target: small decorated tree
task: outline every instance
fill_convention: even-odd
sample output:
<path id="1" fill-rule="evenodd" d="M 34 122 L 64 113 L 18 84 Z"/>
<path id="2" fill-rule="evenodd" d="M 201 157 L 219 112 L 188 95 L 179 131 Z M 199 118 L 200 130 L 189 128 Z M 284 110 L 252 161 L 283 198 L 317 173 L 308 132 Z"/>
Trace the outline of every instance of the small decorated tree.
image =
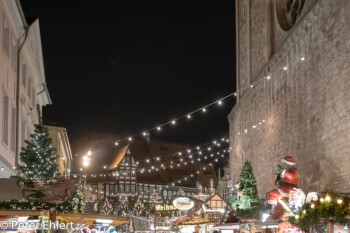
<path id="1" fill-rule="evenodd" d="M 242 192 L 241 199 L 240 197 L 241 202 L 241 206 L 244 208 L 248 208 L 253 206 L 254 204 L 258 203 L 258 193 L 255 178 L 253 174 L 253 170 L 250 162 L 247 159 L 244 164 L 242 170 L 240 174 L 240 189 Z"/>
<path id="2" fill-rule="evenodd" d="M 40 115 L 40 111 L 38 109 L 39 115 L 39 124 L 34 125 L 35 129 L 33 134 L 30 135 L 30 139 L 25 141 L 27 147 L 22 147 L 22 151 L 20 153 L 20 157 L 21 165 L 16 166 L 19 172 L 18 177 L 22 179 L 26 185 L 32 184 L 32 180 L 36 178 L 46 182 L 51 180 L 58 175 L 58 166 L 57 162 L 58 156 L 56 152 L 56 149 L 52 147 L 52 139 L 49 137 L 48 128 L 43 125 L 41 119 Z"/>
<path id="3" fill-rule="evenodd" d="M 239 190 L 233 190 L 233 192 L 229 198 L 229 202 L 232 207 L 233 211 L 237 213 L 237 216 L 243 219 L 246 218 L 259 218 L 259 210 L 260 208 L 258 198 L 258 193 L 255 178 L 253 174 L 253 170 L 250 162 L 246 160 L 240 173 L 239 186 Z"/>
<path id="4" fill-rule="evenodd" d="M 75 191 L 74 196 L 72 202 L 73 210 L 78 212 L 82 212 L 83 200 L 82 186 L 81 182 L 78 182 L 76 185 L 77 187 Z"/>

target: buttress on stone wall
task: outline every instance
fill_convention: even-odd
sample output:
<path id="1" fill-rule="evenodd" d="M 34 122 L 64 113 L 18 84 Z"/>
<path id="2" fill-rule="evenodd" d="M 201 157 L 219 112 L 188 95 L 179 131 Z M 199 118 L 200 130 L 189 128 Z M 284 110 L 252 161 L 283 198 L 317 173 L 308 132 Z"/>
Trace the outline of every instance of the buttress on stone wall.
<path id="1" fill-rule="evenodd" d="M 274 183 L 277 171 L 276 165 L 281 163 L 282 158 L 289 155 L 294 157 L 299 173 L 298 184 L 305 192 L 331 190 L 342 193 L 350 193 L 350 4 L 350 0 L 296 0 L 292 1 L 276 0 L 236 0 L 237 69 L 237 102 L 228 117 L 230 125 L 230 173 L 234 182 L 238 182 L 242 165 L 245 160 L 251 161 L 258 187 L 259 197 L 264 199 L 266 193 L 275 187 Z M 283 30 L 283 22 L 276 16 L 280 13 L 275 4 L 279 1 L 303 5 L 291 29 Z M 269 80 L 263 77 L 268 75 L 272 76 Z M 300 57 L 306 58 L 303 62 Z M 287 70 L 282 69 L 286 66 Z"/>

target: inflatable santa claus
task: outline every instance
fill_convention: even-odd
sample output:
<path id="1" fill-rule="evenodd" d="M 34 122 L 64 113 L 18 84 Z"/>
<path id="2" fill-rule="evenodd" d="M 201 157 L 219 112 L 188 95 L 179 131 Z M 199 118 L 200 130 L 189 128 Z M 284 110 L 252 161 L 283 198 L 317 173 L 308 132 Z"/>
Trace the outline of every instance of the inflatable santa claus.
<path id="1" fill-rule="evenodd" d="M 282 161 L 285 166 L 286 164 L 287 169 L 283 169 L 281 166 L 277 166 L 281 169 L 278 177 L 279 177 L 276 183 L 277 188 L 271 191 L 266 194 L 266 199 L 268 204 L 277 204 L 277 200 L 280 199 L 284 199 L 288 197 L 289 197 L 290 190 L 291 191 L 295 188 L 297 188 L 298 172 L 295 166 L 294 158 L 290 156 L 286 156 Z"/>

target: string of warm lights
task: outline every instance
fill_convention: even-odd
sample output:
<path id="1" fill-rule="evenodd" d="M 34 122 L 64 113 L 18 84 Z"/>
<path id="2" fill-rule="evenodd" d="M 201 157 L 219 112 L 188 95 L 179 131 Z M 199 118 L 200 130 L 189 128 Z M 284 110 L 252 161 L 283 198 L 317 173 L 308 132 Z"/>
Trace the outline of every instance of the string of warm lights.
<path id="1" fill-rule="evenodd" d="M 217 100 L 199 108 L 171 120 L 158 125 L 159 126 L 152 127 L 140 132 L 130 136 L 123 138 L 120 139 L 115 142 L 115 145 L 118 146 L 120 142 L 125 141 L 132 141 L 134 137 L 140 135 L 144 136 L 148 136 L 150 132 L 157 132 L 161 131 L 163 127 L 168 125 L 175 126 L 179 120 L 185 119 L 189 120 L 192 119 L 194 114 L 199 113 L 206 113 L 210 107 L 217 105 L 219 106 L 223 105 L 224 100 L 225 100 L 232 96 L 236 96 L 236 92 L 233 92 Z"/>
<path id="2" fill-rule="evenodd" d="M 203 144 L 195 146 L 191 148 L 184 150 L 177 151 L 172 153 L 163 155 L 155 156 L 153 154 L 152 158 L 143 159 L 136 161 L 137 166 L 138 164 L 139 166 L 141 162 L 151 163 L 150 164 L 155 161 L 161 161 L 168 157 L 172 157 L 175 156 L 181 159 L 183 156 L 187 156 L 190 158 L 197 154 L 198 155 L 202 155 L 204 152 L 211 151 L 213 152 L 215 148 L 217 148 L 221 147 L 223 143 L 229 143 L 229 137 L 222 137 L 220 138 L 214 139 L 207 142 Z M 263 125 L 266 122 L 263 118 L 262 120 L 251 125 L 251 127 L 247 127 L 242 131 L 237 131 L 229 135 L 242 135 L 247 134 L 254 131 L 250 131 L 249 128 L 253 130 L 257 129 L 258 127 Z M 107 169 L 108 165 L 103 165 L 103 169 Z M 83 171 L 83 168 L 80 168 L 80 171 Z M 203 157 L 206 158 L 206 156 Z"/>
<path id="3" fill-rule="evenodd" d="M 215 147 L 219 147 L 224 143 L 229 143 L 229 137 L 222 137 L 218 139 L 214 139 L 201 145 L 195 146 L 186 150 L 183 150 L 177 151 L 173 153 L 162 155 L 157 156 L 153 156 L 153 160 L 154 159 L 158 161 L 166 157 L 171 157 L 175 155 L 181 156 L 186 154 L 186 152 L 189 156 L 191 152 L 192 153 L 191 155 L 197 154 L 201 154 L 207 150 L 209 151 Z M 234 132 L 229 135 L 235 135 L 233 134 L 239 135 L 246 134 L 249 132 L 249 128 L 253 129 L 257 129 L 260 126 L 265 123 L 265 119 L 262 119 L 262 120 L 253 124 L 249 127 L 245 128 L 242 132 L 240 131 Z M 138 164 L 143 161 L 150 163 L 152 159 L 144 159 L 142 160 L 138 160 L 137 163 Z M 107 168 L 106 164 L 102 167 L 107 170 Z M 208 147 L 204 150 L 203 147 Z M 193 151 L 197 151 L 194 154 Z"/>
<path id="4" fill-rule="evenodd" d="M 184 150 L 180 150 L 169 154 L 159 155 L 152 155 L 152 159 L 148 159 L 141 159 L 136 162 L 138 164 L 141 162 L 145 162 L 150 163 L 151 161 L 153 159 L 158 161 L 162 159 L 163 158 L 177 156 L 181 156 L 186 154 L 189 155 L 201 154 L 206 150 L 210 151 L 214 148 L 217 147 L 221 147 L 223 143 L 229 143 L 229 138 L 227 137 L 222 137 L 220 138 L 211 140 L 203 144 L 195 146 L 191 148 Z M 105 164 L 103 167 L 105 170 L 107 167 Z"/>
<path id="5" fill-rule="evenodd" d="M 166 168 L 172 169 L 175 167 L 179 167 L 182 165 L 186 166 L 189 165 L 194 164 L 194 163 L 196 159 L 199 163 L 203 160 L 207 160 L 208 159 L 213 158 L 215 162 L 218 162 L 218 158 L 221 156 L 223 159 L 225 153 L 230 151 L 230 147 L 227 147 L 227 148 L 217 151 L 214 152 L 209 155 L 206 155 L 200 156 L 204 158 L 202 158 L 198 157 L 197 159 L 190 155 L 188 157 L 182 158 L 178 158 L 174 161 L 171 161 L 170 164 L 166 164 L 162 163 L 157 167 L 157 166 L 139 167 L 138 170 L 141 174 L 142 173 L 146 171 L 150 172 L 155 171 L 159 171 L 159 169 L 168 169 Z M 215 159 L 214 157 L 215 154 Z"/>
<path id="6" fill-rule="evenodd" d="M 150 128 L 146 130 L 128 137 L 122 138 L 115 142 L 116 146 L 120 144 L 118 143 L 125 140 L 132 141 L 133 137 L 139 135 L 147 136 L 151 131 L 161 131 L 163 126 L 170 125 L 176 125 L 177 121 L 183 119 L 191 119 L 193 114 L 201 112 L 206 113 L 208 108 L 217 105 L 222 105 L 224 100 L 232 96 L 235 97 L 242 92 L 247 89 L 251 89 L 255 87 L 260 83 L 265 80 L 269 81 L 274 77 L 274 73 L 281 71 L 288 71 L 290 67 L 294 64 L 306 61 L 306 56 L 304 55 L 310 53 L 314 50 L 318 48 L 331 40 L 328 38 L 322 42 L 318 45 L 311 48 L 297 59 L 293 62 L 289 62 L 288 64 L 284 65 L 277 69 L 272 72 L 264 72 L 258 76 L 253 82 L 231 93 L 220 99 L 210 103 L 193 111 L 183 115 L 179 117 L 154 127 Z M 246 131 L 249 129 L 245 128 L 244 130 Z M 237 132 L 238 136 L 241 132 Z"/>
<path id="7" fill-rule="evenodd" d="M 171 183 L 170 182 L 171 186 L 175 186 L 176 183 L 181 184 L 181 182 L 185 182 L 189 180 L 194 178 L 194 176 L 200 174 L 201 169 L 202 170 L 204 171 L 213 166 L 213 162 L 210 162 L 210 163 L 203 166 L 198 170 L 189 175 L 182 178 L 178 180 Z M 216 157 L 215 162 L 218 162 L 218 160 Z M 170 186 L 168 185 L 165 187 L 167 188 Z M 219 157 L 222 158 L 224 158 L 224 156 Z"/>
<path id="8" fill-rule="evenodd" d="M 215 163 L 219 162 L 219 159 L 223 159 L 225 157 L 224 154 L 229 152 L 231 148 L 225 148 L 225 149 L 215 152 L 215 158 L 214 156 L 214 152 L 209 155 L 203 155 L 204 160 L 205 159 L 209 158 L 213 158 L 212 159 L 209 164 L 200 164 L 203 165 L 201 169 L 183 178 L 185 180 L 189 179 L 194 176 L 194 175 L 199 173 L 199 171 L 203 169 L 204 170 Z M 153 166 L 149 168 L 138 168 L 133 171 L 133 175 L 136 172 L 143 174 L 147 170 L 149 174 L 150 173 L 154 171 L 158 171 L 161 169 L 165 169 L 167 168 L 172 169 L 178 167 L 180 167 L 180 163 L 177 163 L 175 166 L 172 162 L 171 165 L 166 165 L 162 164 L 158 167 Z M 117 178 L 119 176 L 123 176 L 127 174 L 125 173 L 124 175 L 117 172 L 113 172 L 111 170 L 107 171 L 111 174 L 102 173 L 98 174 L 87 174 L 86 176 L 94 178 L 101 177 L 110 177 L 112 176 Z M 189 165 L 194 163 L 194 160 L 191 160 L 191 162 L 181 161 L 185 165 Z M 78 177 L 76 176 L 81 176 L 85 177 L 85 174 L 70 174 L 76 178 Z M 198 162 L 200 162 L 200 158 L 197 158 Z"/>
<path id="9" fill-rule="evenodd" d="M 225 148 L 218 151 L 212 151 L 210 155 L 202 155 L 204 154 L 200 152 L 198 155 L 204 158 L 202 158 L 202 159 L 199 157 L 197 159 L 192 156 L 195 154 L 189 154 L 188 156 L 184 157 L 175 158 L 175 160 L 171 161 L 170 164 L 165 164 L 163 163 L 156 167 L 154 164 L 154 166 L 144 167 L 138 167 L 134 170 L 137 172 L 143 173 L 146 169 L 150 172 L 154 170 L 157 171 L 160 169 L 164 169 L 169 168 L 171 169 L 175 167 L 179 167 L 182 165 L 187 165 L 194 164 L 196 160 L 201 163 L 201 159 L 205 160 L 216 157 L 214 158 L 215 162 L 219 161 L 218 160 L 217 158 L 221 156 L 221 157 L 225 157 L 222 153 L 230 152 L 231 147 L 227 147 Z M 107 175 L 105 173 L 101 173 L 99 174 L 88 174 L 93 177 L 97 177 L 98 175 L 106 177 L 105 176 Z M 72 172 L 71 175 L 81 175 L 78 173 L 74 174 Z M 80 171 L 83 171 L 83 168 L 80 168 Z M 136 162 L 137 166 L 140 163 Z M 174 165 L 174 162 L 176 162 L 176 165 Z M 210 150 L 206 151 L 209 152 Z M 112 170 L 107 170 L 110 171 Z"/>

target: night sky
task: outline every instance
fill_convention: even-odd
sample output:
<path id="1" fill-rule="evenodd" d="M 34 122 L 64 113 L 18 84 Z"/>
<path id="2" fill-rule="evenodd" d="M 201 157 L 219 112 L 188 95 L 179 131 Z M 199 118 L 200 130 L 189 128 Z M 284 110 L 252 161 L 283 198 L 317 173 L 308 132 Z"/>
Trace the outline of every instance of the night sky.
<path id="1" fill-rule="evenodd" d="M 235 91 L 235 29 L 234 0 L 96 0 L 21 0 L 25 15 L 29 17 L 39 17 L 40 22 L 46 80 L 53 104 L 43 109 L 44 118 L 66 127 L 71 141 L 88 132 L 95 131 L 123 136 L 137 133 L 185 114 Z M 161 132 L 152 134 L 152 137 L 192 144 L 205 143 L 228 132 L 227 116 L 234 104 L 233 97 L 221 107 L 216 106 L 208 109 L 207 113 L 194 115 L 191 120 L 184 120 L 177 122 L 176 127 L 164 127 Z"/>

